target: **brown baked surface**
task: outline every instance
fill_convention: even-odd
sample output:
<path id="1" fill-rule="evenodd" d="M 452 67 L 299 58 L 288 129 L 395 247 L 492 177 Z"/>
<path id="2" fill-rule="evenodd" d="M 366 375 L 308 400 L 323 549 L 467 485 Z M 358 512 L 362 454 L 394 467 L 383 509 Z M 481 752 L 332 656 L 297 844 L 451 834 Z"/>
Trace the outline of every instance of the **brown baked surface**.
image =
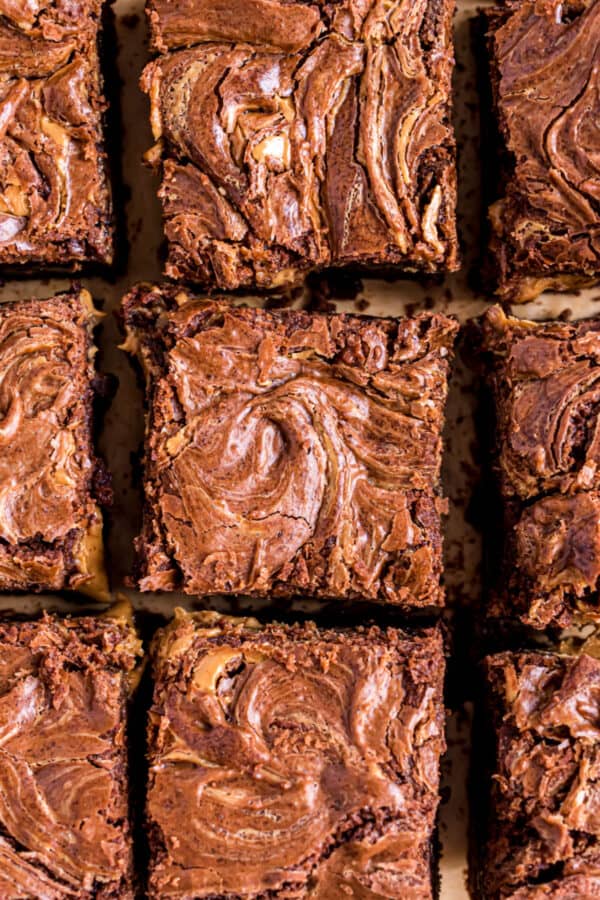
<path id="1" fill-rule="evenodd" d="M 530 300 L 547 289 L 570 290 L 595 283 L 600 279 L 600 134 L 597 123 L 600 116 L 600 69 L 598 65 L 598 32 L 600 28 L 600 0 L 508 0 L 485 12 L 492 93 L 497 126 L 498 154 L 500 166 L 498 198 L 490 209 L 492 273 L 496 295 L 510 302 Z"/>
<path id="2" fill-rule="evenodd" d="M 0 304 L 0 591 L 80 590 L 102 599 L 108 598 L 102 548 L 102 519 L 99 503 L 110 501 L 110 479 L 94 452 L 92 437 L 92 409 L 95 373 L 92 329 L 96 320 L 91 298 L 86 290 L 76 290 L 47 299 Z"/>
<path id="3" fill-rule="evenodd" d="M 500 653 L 486 659 L 490 711 L 495 737 L 495 755 L 491 788 L 489 832 L 480 875 L 480 896 L 486 900 L 545 900 L 573 900 L 600 896 L 600 734 L 598 701 L 600 694 L 600 661 L 589 656 L 563 657 L 548 653 Z"/>
<path id="4" fill-rule="evenodd" d="M 173 622 L 155 638 L 153 649 L 154 698 L 149 725 L 149 784 L 147 810 L 151 854 L 150 897 L 209 898 L 309 897 L 321 900 L 347 896 L 377 898 L 432 898 L 432 836 L 438 800 L 439 758 L 444 749 L 444 656 L 440 632 L 433 628 L 413 637 L 396 629 L 318 630 L 315 625 L 262 627 L 253 619 L 224 619 L 212 613 L 189 614 L 179 609 Z"/>
<path id="5" fill-rule="evenodd" d="M 122 306 L 129 348 L 139 356 L 147 376 L 148 424 L 145 457 L 145 510 L 143 532 L 137 542 L 138 560 L 137 582 L 142 590 L 182 590 L 189 594 L 238 593 L 378 600 L 410 608 L 442 605 L 440 513 L 445 509 L 440 493 L 441 434 L 449 361 L 457 323 L 441 315 L 422 314 L 411 319 L 385 319 L 234 307 L 225 300 L 205 301 L 173 288 L 142 285 L 125 297 Z"/>
<path id="6" fill-rule="evenodd" d="M 91 900 L 133 900 L 132 882 L 133 866 L 129 821 L 125 727 L 130 678 L 141 648 L 133 630 L 122 621 L 105 618 L 61 619 L 44 613 L 42 620 L 30 622 L 0 622 L 0 896 L 5 900 L 28 898 Z"/>
<path id="7" fill-rule="evenodd" d="M 227 290 L 256 287 L 266 289 L 297 283 L 311 270 L 340 265 L 399 267 L 408 272 L 454 271 L 458 266 L 455 213 L 456 199 L 455 145 L 451 122 L 452 32 L 454 0 L 414 0 L 409 15 L 401 5 L 391 11 L 380 2 L 249 0 L 235 2 L 148 0 L 153 47 L 162 54 L 146 68 L 141 84 L 151 99 L 153 131 L 157 144 L 147 157 L 162 174 L 161 199 L 169 251 L 165 275 Z"/>
<path id="8" fill-rule="evenodd" d="M 102 0 L 44 0 L 38 3 L 1 3 L 0 29 L 0 265 L 21 266 L 45 265 L 78 269 L 85 263 L 111 263 L 113 255 L 113 219 L 102 124 L 106 104 L 103 96 L 98 53 Z"/>
<path id="9" fill-rule="evenodd" d="M 600 368 L 600 320 L 535 323 L 506 316 L 497 306 L 482 316 L 479 337 L 494 409 L 495 424 L 491 442 L 496 478 L 504 508 L 504 552 L 499 575 L 500 587 L 488 611 L 509 616 L 517 614 L 530 626 L 568 625 L 574 616 L 599 620 L 598 581 L 600 574 Z"/>

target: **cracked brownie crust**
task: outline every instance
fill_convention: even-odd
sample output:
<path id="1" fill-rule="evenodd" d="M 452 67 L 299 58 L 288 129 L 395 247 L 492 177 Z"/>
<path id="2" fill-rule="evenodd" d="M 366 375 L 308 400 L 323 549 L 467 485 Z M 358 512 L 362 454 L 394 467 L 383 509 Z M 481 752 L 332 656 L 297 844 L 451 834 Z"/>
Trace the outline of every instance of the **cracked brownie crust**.
<path id="1" fill-rule="evenodd" d="M 40 898 L 47 900 L 132 900 L 132 855 L 129 825 L 125 732 L 129 680 L 141 648 L 133 629 L 121 620 L 106 618 L 61 619 L 45 614 L 39 622 L 0 622 L 0 896 L 5 900 Z"/>
<path id="2" fill-rule="evenodd" d="M 432 835 L 438 802 L 439 758 L 445 747 L 443 697 L 444 657 L 440 632 L 433 628 L 413 637 L 395 629 L 320 630 L 313 626 L 261 626 L 253 619 L 225 619 L 213 613 L 188 614 L 179 609 L 172 623 L 154 639 L 153 654 L 155 689 L 149 724 L 149 783 L 147 811 L 151 851 L 150 897 L 198 898 L 330 898 L 346 896 L 432 899 Z"/>
<path id="3" fill-rule="evenodd" d="M 146 68 L 141 84 L 151 99 L 153 132 L 157 143 L 147 158 L 162 172 L 161 198 L 169 250 L 166 275 L 228 290 L 253 287 L 268 289 L 299 282 L 308 271 L 336 265 L 400 266 L 403 270 L 433 272 L 457 269 L 455 145 L 451 124 L 452 0 L 414 0 L 387 5 L 353 0 L 308 3 L 267 0 L 221 3 L 204 0 L 150 0 L 148 7 L 154 46 L 162 54 Z"/>
<path id="4" fill-rule="evenodd" d="M 573 900 L 600 896 L 600 713 L 597 700 L 600 693 L 600 661 L 588 656 L 570 657 L 533 653 L 501 653 L 486 660 L 490 710 L 494 734 L 495 754 L 490 803 L 491 818 L 480 875 L 479 896 L 488 900 Z"/>
<path id="5" fill-rule="evenodd" d="M 103 562 L 102 519 L 99 504 L 111 501 L 110 478 L 94 452 L 92 437 L 92 407 L 95 381 L 94 348 L 91 332 L 97 317 L 88 291 L 80 290 L 46 299 L 0 304 L 0 590 L 9 591 L 78 589 L 100 599 L 107 599 L 107 585 Z"/>
<path id="6" fill-rule="evenodd" d="M 479 339 L 492 396 L 495 416 L 493 448 L 495 472 L 504 507 L 505 554 L 500 572 L 501 586 L 490 607 L 492 614 L 519 615 L 529 626 L 568 625 L 574 617 L 600 620 L 598 585 L 600 567 L 600 320 L 585 320 L 571 324 L 559 322 L 539 324 L 506 316 L 497 306 L 488 311 L 480 322 Z"/>
<path id="7" fill-rule="evenodd" d="M 106 105 L 102 93 L 98 48 L 102 0 L 59 0 L 51 3 L 1 3 L 0 32 L 0 264 L 15 266 L 47 265 L 76 269 L 89 262 L 109 264 L 113 256 L 113 231 L 111 202 L 103 140 L 102 119 Z"/>
<path id="8" fill-rule="evenodd" d="M 143 531 L 137 542 L 139 587 L 143 590 L 182 590 L 189 594 L 238 593 L 378 600 L 409 607 L 442 605 L 440 512 L 445 511 L 439 485 L 441 434 L 449 361 L 457 323 L 443 316 L 424 314 L 411 319 L 380 319 L 232 307 L 227 301 L 208 302 L 167 287 L 141 286 L 123 299 L 123 313 L 130 350 L 137 353 L 146 372 L 148 412 L 145 464 L 145 509 Z"/>
<path id="9" fill-rule="evenodd" d="M 597 162 L 600 151 L 600 134 L 597 124 L 600 114 L 600 53 L 597 36 L 600 25 L 600 2 L 596 0 L 509 0 L 485 13 L 491 81 L 497 128 L 500 195 L 490 209 L 492 278 L 497 295 L 506 301 L 528 301 L 547 289 L 567 290 L 592 284 L 600 280 L 600 173 Z"/>

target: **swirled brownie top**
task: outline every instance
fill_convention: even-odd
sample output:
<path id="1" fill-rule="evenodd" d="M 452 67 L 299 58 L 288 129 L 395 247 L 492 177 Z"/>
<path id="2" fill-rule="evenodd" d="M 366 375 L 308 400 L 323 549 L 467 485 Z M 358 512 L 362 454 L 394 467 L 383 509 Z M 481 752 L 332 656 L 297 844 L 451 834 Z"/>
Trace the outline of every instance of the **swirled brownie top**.
<path id="1" fill-rule="evenodd" d="M 148 4 L 154 47 L 163 53 L 146 68 L 141 85 L 150 94 L 155 145 L 148 158 L 162 169 L 161 197 L 169 252 L 166 274 L 227 290 L 254 286 L 267 289 L 297 282 L 309 271 L 333 265 L 400 266 L 405 270 L 432 272 L 457 269 L 455 148 L 451 122 L 452 0 L 420 0 L 391 9 L 375 0 L 331 2 L 265 0 L 219 3 L 206 0 L 151 0 Z"/>
<path id="2" fill-rule="evenodd" d="M 104 109 L 97 46 L 102 0 L 59 0 L 55 2 L 0 3 L 0 265 L 80 268 L 85 263 L 111 263 L 113 254 L 112 215 L 101 120 Z"/>
<path id="3" fill-rule="evenodd" d="M 498 130 L 500 165 L 500 196 L 490 209 L 491 245 L 496 293 L 507 301 L 525 301 L 548 289 L 568 289 L 600 280 L 600 133 L 597 125 L 600 114 L 600 2 L 596 0 L 510 0 L 486 12 L 491 79 Z"/>
<path id="4" fill-rule="evenodd" d="M 442 316 L 425 314 L 411 319 L 378 319 L 235 307 L 223 300 L 205 301 L 167 287 L 160 289 L 141 285 L 123 300 L 129 348 L 138 352 L 147 374 L 149 411 L 145 461 L 145 511 L 143 532 L 138 541 L 138 583 L 143 590 L 182 590 L 192 594 L 231 592 L 291 595 L 302 592 L 325 598 L 357 597 L 414 607 L 442 604 L 440 512 L 445 508 L 439 493 L 441 439 L 449 360 L 457 323 Z"/>
<path id="5" fill-rule="evenodd" d="M 303 897 L 324 900 L 341 897 L 432 899 L 432 836 L 438 800 L 439 758 L 444 749 L 443 650 L 439 630 L 428 630 L 412 636 L 395 629 L 319 630 L 314 625 L 261 627 L 254 620 L 226 620 L 210 612 L 192 615 L 179 611 L 171 625 L 156 638 L 153 649 L 154 700 L 149 719 L 149 783 L 147 809 L 151 855 L 150 898 L 254 898 Z"/>
<path id="6" fill-rule="evenodd" d="M 557 322 L 536 323 L 507 316 L 496 306 L 481 319 L 479 334 L 480 347 L 490 389 L 495 421 L 492 456 L 504 508 L 505 561 L 501 569 L 501 611 L 510 614 L 518 610 L 527 623 L 540 627 L 549 624 L 567 625 L 574 615 L 599 619 L 598 583 L 600 566 L 600 320 L 594 319 L 571 323 Z"/>
<path id="7" fill-rule="evenodd" d="M 489 761 L 491 778 L 487 835 L 482 848 L 478 898 L 489 900 L 569 900 L 597 897 L 600 893 L 600 702 L 600 661 L 589 656 L 570 657 L 533 653 L 502 653 L 486 659 L 493 754 Z"/>
<path id="8" fill-rule="evenodd" d="M 102 551 L 102 520 L 99 503 L 110 501 L 109 478 L 94 453 L 92 438 L 92 408 L 95 373 L 91 331 L 96 319 L 90 296 L 86 290 L 44 299 L 0 304 L 0 590 L 49 590 L 78 589 L 105 599 L 107 590 Z"/>
<path id="9" fill-rule="evenodd" d="M 45 614 L 41 620 L 30 622 L 0 622 L 0 896 L 6 900 L 37 897 L 46 900 L 132 900 L 132 856 L 128 822 L 127 758 L 125 738 L 126 708 L 131 676 L 141 648 L 132 629 L 122 619 L 103 618 L 61 619 Z"/>

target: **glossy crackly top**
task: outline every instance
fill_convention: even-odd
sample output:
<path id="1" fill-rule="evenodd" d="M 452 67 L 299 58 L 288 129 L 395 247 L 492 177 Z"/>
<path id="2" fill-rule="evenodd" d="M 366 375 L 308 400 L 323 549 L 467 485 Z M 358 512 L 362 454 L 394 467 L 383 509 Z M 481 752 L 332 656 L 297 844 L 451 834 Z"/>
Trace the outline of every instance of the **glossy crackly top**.
<path id="1" fill-rule="evenodd" d="M 563 657 L 541 653 L 503 653 L 489 658 L 486 663 L 490 689 L 490 702 L 496 737 L 496 761 L 492 785 L 490 833 L 482 871 L 481 896 L 489 900 L 529 900 L 590 898 L 600 896 L 600 661 L 585 655 L 578 657 Z"/>
<path id="2" fill-rule="evenodd" d="M 253 0 L 239 4 L 188 0 L 184 3 L 150 0 L 148 5 L 154 46 L 165 53 L 148 66 L 141 82 L 152 102 L 152 125 L 157 145 L 149 155 L 150 162 L 163 164 L 161 194 L 169 253 L 166 274 L 229 289 L 253 285 L 270 288 L 299 281 L 305 271 L 340 264 L 400 264 L 408 270 L 434 271 L 457 268 L 455 150 L 450 118 L 450 96 L 453 55 L 451 34 L 453 7 L 451 0 L 408 0 L 390 5 L 368 0 L 314 3 Z"/>
<path id="3" fill-rule="evenodd" d="M 129 900 L 134 897 L 131 889 L 132 857 L 128 828 L 128 795 L 126 782 L 125 707 L 128 691 L 128 674 L 133 670 L 140 647 L 131 629 L 108 619 L 59 620 L 47 615 L 40 622 L 16 623 L 0 622 L 0 897 L 5 898 L 43 898 L 47 900 Z"/>
<path id="4" fill-rule="evenodd" d="M 83 291 L 47 299 L 4 304 L 0 308 L 0 588 L 6 590 L 78 588 L 101 594 L 107 590 L 102 562 L 102 520 L 96 497 L 107 500 L 105 474 L 93 451 L 91 430 L 94 366 L 90 330 L 95 320 L 89 294 Z"/>
<path id="5" fill-rule="evenodd" d="M 567 289 L 592 283 L 600 278 L 600 134 L 597 123 L 600 116 L 600 1 L 586 0 L 564 3 L 559 0 L 511 0 L 487 13 L 492 82 L 499 128 L 504 178 L 501 198 L 491 207 L 492 251 L 495 258 L 498 295 L 507 300 L 529 300 L 547 288 Z"/>
<path id="6" fill-rule="evenodd" d="M 313 625 L 260 627 L 254 620 L 225 621 L 214 614 L 188 615 L 179 610 L 173 623 L 154 642 L 155 695 L 150 715 L 148 820 L 152 858 L 149 896 L 181 898 L 330 898 L 334 897 L 431 899 L 431 839 L 438 799 L 439 759 L 444 749 L 442 688 L 444 664 L 440 632 L 431 629 L 414 638 L 396 630 L 320 631 Z"/>
<path id="7" fill-rule="evenodd" d="M 231 307 L 226 301 L 204 302 L 168 289 L 141 288 L 125 298 L 123 308 L 130 341 L 147 370 L 149 407 L 145 484 L 146 503 L 143 534 L 138 541 L 139 581 L 142 590 L 181 589 L 192 594 L 221 592 L 302 593 L 335 598 L 351 596 L 411 606 L 440 605 L 443 596 L 439 583 L 441 554 L 439 478 L 443 416 L 448 367 L 456 323 L 440 315 L 422 315 L 411 319 L 387 320 Z"/>
<path id="8" fill-rule="evenodd" d="M 597 585 L 600 574 L 600 366 L 600 320 L 585 320 L 574 324 L 560 322 L 537 324 L 505 316 L 499 308 L 493 308 L 483 317 L 480 336 L 495 408 L 495 467 L 505 506 L 505 526 L 509 534 L 505 569 L 506 595 L 502 605 L 505 613 L 518 608 L 527 622 L 541 628 L 547 624 L 568 624 L 575 613 L 596 619 L 600 614 Z"/>
<path id="9" fill-rule="evenodd" d="M 54 3 L 24 2 L 0 2 L 0 263 L 20 264 L 43 263 L 78 266 L 84 261 L 110 262 L 112 258 L 111 205 L 102 140 L 101 118 L 105 105 L 101 93 L 97 43 L 101 5 L 100 0 L 58 0 Z"/>

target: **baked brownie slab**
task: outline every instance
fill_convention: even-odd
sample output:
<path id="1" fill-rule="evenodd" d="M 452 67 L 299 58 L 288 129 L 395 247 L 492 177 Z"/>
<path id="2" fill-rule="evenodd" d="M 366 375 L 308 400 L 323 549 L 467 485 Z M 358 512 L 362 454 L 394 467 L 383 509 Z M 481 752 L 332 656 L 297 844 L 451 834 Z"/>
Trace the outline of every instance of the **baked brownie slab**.
<path id="1" fill-rule="evenodd" d="M 127 759 L 125 734 L 127 702 L 140 645 L 131 626 L 115 612 L 99 618 L 63 619 L 46 614 L 39 621 L 19 622 L 0 621 L 0 896 L 5 900 L 24 900 L 30 898 L 88 900 L 127 900 L 132 897 L 132 849 L 128 821 Z"/>
<path id="2" fill-rule="evenodd" d="M 77 589 L 101 599 L 107 599 L 107 581 L 103 563 L 102 520 L 99 503 L 110 500 L 109 477 L 94 453 L 92 438 L 92 407 L 95 375 L 92 330 L 97 318 L 88 291 L 76 290 L 47 299 L 0 304 L 0 591 Z"/>
<path id="3" fill-rule="evenodd" d="M 457 269 L 455 144 L 451 123 L 452 32 L 453 0 L 416 0 L 408 16 L 402 7 L 391 11 L 375 0 L 331 2 L 263 0 L 217 3 L 204 0 L 150 0 L 148 7 L 154 48 L 163 53 L 146 68 L 141 84 L 151 99 L 153 131 L 157 144 L 147 157 L 162 173 L 160 192 L 169 251 L 165 274 L 222 289 L 254 288 L 267 289 L 300 282 L 306 273 L 323 267 L 344 265 L 397 267 L 410 272 L 436 272 Z"/>
<path id="4" fill-rule="evenodd" d="M 424 314 L 411 319 L 381 319 L 235 307 L 225 300 L 205 301 L 173 288 L 141 285 L 123 299 L 123 315 L 130 349 L 137 353 L 146 372 L 148 414 L 145 465 L 145 512 L 142 536 L 137 540 L 139 585 L 142 590 L 182 590 L 189 594 L 240 593 L 287 596 L 306 593 L 323 598 L 354 597 L 416 607 L 442 605 L 440 514 L 444 508 L 439 482 L 443 416 L 449 361 L 457 323 L 440 315 Z"/>
<path id="5" fill-rule="evenodd" d="M 555 322 L 535 323 L 506 316 L 497 306 L 486 313 L 480 323 L 479 338 L 494 409 L 495 427 L 491 440 L 496 477 L 504 508 L 504 553 L 499 575 L 501 586 L 488 611 L 507 616 L 518 614 L 529 626 L 568 625 L 574 617 L 599 619 L 600 533 L 600 320 L 591 319 L 573 323 Z"/>
<path id="6" fill-rule="evenodd" d="M 103 0 L 44 0 L 34 3 L 3 4 L 0 31 L 0 265 L 80 268 L 83 263 L 111 263 L 113 254 L 113 223 L 105 152 L 103 148 L 102 118 L 105 110 L 97 48 Z"/>
<path id="7" fill-rule="evenodd" d="M 154 700 L 149 719 L 149 777 L 147 811 L 151 853 L 149 896 L 153 898 L 302 898 L 367 897 L 374 898 L 432 898 L 432 836 L 438 800 L 439 760 L 444 748 L 444 656 L 440 632 L 436 628 L 411 636 L 395 629 L 319 630 L 312 624 L 301 626 L 259 625 L 255 620 L 223 618 L 211 613 L 188 614 L 178 609 L 174 621 L 156 637 L 153 647 Z"/>
<path id="8" fill-rule="evenodd" d="M 566 290 L 592 284 L 600 279 L 600 173 L 597 160 L 600 153 L 600 135 L 597 125 L 600 114 L 600 69 L 598 63 L 598 34 L 600 27 L 600 2 L 596 0 L 508 0 L 486 12 L 487 40 L 500 165 L 498 198 L 490 208 L 492 275 L 497 296 L 512 302 L 530 300 L 546 289 Z"/>
<path id="9" fill-rule="evenodd" d="M 487 900 L 529 900 L 590 898 L 600 896 L 600 706 L 600 661 L 589 656 L 565 657 L 547 653 L 501 653 L 486 659 L 491 724 L 494 731 L 489 830 L 481 859 L 478 897 Z"/>

